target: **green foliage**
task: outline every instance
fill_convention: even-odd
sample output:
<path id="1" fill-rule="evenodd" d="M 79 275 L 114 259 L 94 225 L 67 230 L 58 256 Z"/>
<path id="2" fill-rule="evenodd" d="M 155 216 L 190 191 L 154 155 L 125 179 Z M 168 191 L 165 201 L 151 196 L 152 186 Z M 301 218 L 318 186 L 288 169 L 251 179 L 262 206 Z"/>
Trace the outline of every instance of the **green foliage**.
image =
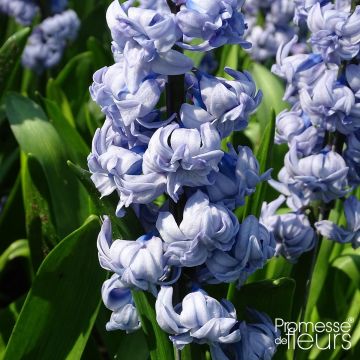
<path id="1" fill-rule="evenodd" d="M 23 152 L 33 155 L 38 160 L 44 173 L 51 201 L 51 210 L 53 221 L 58 231 L 60 238 L 77 228 L 82 223 L 89 211 L 86 193 L 80 188 L 80 184 L 72 175 L 65 164 L 68 157 L 62 141 L 52 124 L 48 121 L 44 112 L 37 104 L 26 98 L 13 93 L 8 95 L 6 99 L 6 111 L 13 132 Z M 46 192 L 45 188 L 46 184 L 42 180 L 42 191 Z"/>
<path id="2" fill-rule="evenodd" d="M 173 360 L 173 350 L 169 339 L 167 334 L 162 331 L 156 321 L 155 306 L 155 299 L 149 294 L 139 291 L 133 291 L 133 295 L 136 306 L 139 313 L 142 324 L 142 327 L 146 336 L 150 354 L 151 360 Z"/>
<path id="3" fill-rule="evenodd" d="M 257 86 L 263 93 L 263 98 L 262 103 L 258 109 L 256 113 L 256 118 L 260 125 L 264 129 L 269 122 L 271 122 L 273 111 L 277 114 L 286 108 L 287 108 L 287 104 L 282 100 L 284 93 L 284 88 L 280 80 L 265 67 L 257 63 L 252 63 L 249 70 L 253 77 Z"/>
<path id="4" fill-rule="evenodd" d="M 24 47 L 26 43 L 28 37 L 31 31 L 30 28 L 25 28 L 20 30 L 11 36 L 3 45 L 0 49 L 0 100 L 2 96 L 5 89 L 9 87 L 12 77 L 17 69 L 17 66 Z"/>
<path id="5" fill-rule="evenodd" d="M 85 346 L 96 318 L 100 303 L 98 293 L 102 283 L 105 279 L 105 273 L 98 270 L 97 249 L 90 245 L 94 243 L 99 229 L 99 221 L 97 217 L 91 215 L 80 228 L 72 233 L 57 245 L 48 255 L 40 267 L 20 314 L 10 339 L 3 360 L 30 359 L 79 359 Z"/>

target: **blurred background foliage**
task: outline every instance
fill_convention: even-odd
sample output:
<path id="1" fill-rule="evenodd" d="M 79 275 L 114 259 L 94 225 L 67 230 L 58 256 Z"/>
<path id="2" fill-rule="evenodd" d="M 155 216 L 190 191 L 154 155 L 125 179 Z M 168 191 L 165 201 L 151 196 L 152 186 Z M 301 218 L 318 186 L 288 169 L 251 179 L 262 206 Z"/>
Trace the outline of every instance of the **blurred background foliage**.
<path id="1" fill-rule="evenodd" d="M 108 333 L 104 328 L 110 313 L 101 304 L 100 287 L 107 275 L 98 265 L 96 240 L 100 225 L 99 215 L 114 214 L 116 199 L 112 198 L 100 201 L 86 170 L 86 158 L 90 150 L 92 136 L 104 119 L 98 107 L 91 101 L 88 90 L 94 71 L 112 63 L 109 32 L 105 20 L 105 12 L 110 1 L 71 1 L 70 7 L 76 11 L 82 21 L 78 39 L 72 43 L 59 65 L 39 76 L 21 67 L 20 57 L 30 30 L 19 26 L 12 19 L 0 16 L 0 175 L 0 357 L 7 360 L 32 359 L 117 359 L 146 360 L 155 351 L 157 359 L 171 359 L 173 354 L 155 350 L 157 345 L 167 347 L 166 335 L 158 333 L 154 325 L 148 296 L 138 294 L 135 299 L 141 313 L 150 321 L 143 330 L 127 335 L 122 332 Z M 307 308 L 302 316 L 305 321 L 344 321 L 353 318 L 351 350 L 298 352 L 296 359 L 360 359 L 360 250 L 356 251 L 347 246 L 324 240 L 321 245 L 309 293 Z M 227 46 L 215 52 L 218 63 L 217 75 L 224 76 L 224 66 L 250 71 L 264 95 L 263 102 L 246 131 L 236 133 L 229 139 L 235 145 L 248 145 L 255 151 L 262 167 L 274 169 L 273 178 L 282 166 L 286 147 L 273 146 L 274 117 L 288 105 L 282 101 L 285 86 L 263 65 L 252 62 L 246 53 L 237 46 Z M 241 318 L 247 306 L 266 312 L 273 318 L 280 317 L 287 321 L 299 321 L 311 258 L 305 253 L 294 266 L 282 258 L 272 259 L 265 268 L 255 273 L 240 290 L 232 289 L 234 301 Z M 276 193 L 263 183 L 261 187 L 237 213 L 240 219 L 249 214 L 259 214 L 262 201 L 275 199 Z M 135 240 L 142 231 L 133 214 L 129 213 L 122 221 L 112 216 L 115 237 Z M 208 287 L 207 291 L 218 298 L 226 297 L 227 286 Z M 339 204 L 331 213 L 330 218 L 340 224 L 344 222 L 343 212 Z M 294 354 L 281 345 L 275 358 L 282 359 L 292 358 Z M 184 359 L 200 359 L 195 347 L 192 351 L 184 353 Z M 198 64 L 202 55 L 188 54 Z"/>

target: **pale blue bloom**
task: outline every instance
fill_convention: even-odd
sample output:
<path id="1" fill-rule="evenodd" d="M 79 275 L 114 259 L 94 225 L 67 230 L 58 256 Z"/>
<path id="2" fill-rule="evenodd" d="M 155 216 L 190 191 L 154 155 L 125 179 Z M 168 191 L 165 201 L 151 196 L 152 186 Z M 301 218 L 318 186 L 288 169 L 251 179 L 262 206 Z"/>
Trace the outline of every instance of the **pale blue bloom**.
<path id="1" fill-rule="evenodd" d="M 93 79 L 94 81 L 90 89 L 91 94 L 93 98 L 104 111 L 106 113 L 115 114 L 111 116 L 114 120 L 122 115 L 124 124 L 128 125 L 138 117 L 142 117 L 152 111 L 156 104 L 165 85 L 165 79 L 154 74 L 148 73 L 144 73 L 143 78 L 131 79 L 128 83 L 126 77 L 122 76 L 126 69 L 124 65 L 125 61 L 122 56 L 118 62 L 111 66 L 102 68 L 95 72 Z M 112 109 L 114 107 L 117 109 Z"/>
<path id="2" fill-rule="evenodd" d="M 249 116 L 255 111 L 260 104 L 262 97 L 261 91 L 256 91 L 256 85 L 248 71 L 243 73 L 226 67 L 225 72 L 235 80 L 229 80 L 212 76 L 198 71 L 195 76 L 189 76 L 187 79 L 189 90 L 188 95 L 192 97 L 194 105 L 184 104 L 181 110 L 181 120 L 186 127 L 193 128 L 199 128 L 202 123 L 206 122 L 210 122 L 215 125 L 222 137 L 228 136 L 232 131 L 244 129 L 247 125 Z"/>
<path id="3" fill-rule="evenodd" d="M 124 284 L 128 287 L 151 291 L 155 296 L 157 293 L 156 285 L 161 283 L 161 279 L 166 272 L 165 265 L 165 259 L 163 255 L 163 243 L 160 238 L 150 235 L 145 235 L 139 238 L 135 241 L 131 240 L 116 240 L 112 242 L 111 223 L 109 217 L 104 217 L 103 225 L 99 234 L 97 242 L 100 264 L 104 269 L 112 271 L 116 273 Z"/>
<path id="4" fill-rule="evenodd" d="M 295 147 L 301 155 L 306 156 L 322 149 L 325 134 L 325 130 L 312 125 L 310 117 L 304 112 L 300 108 L 299 104 L 295 104 L 291 111 L 285 110 L 278 114 L 276 121 L 275 143 L 280 144 L 287 143 L 289 147 Z"/>
<path id="5" fill-rule="evenodd" d="M 291 50 L 298 40 L 298 36 L 294 36 L 290 42 L 280 45 L 276 57 L 276 63 L 272 66 L 271 71 L 278 76 L 286 80 L 287 85 L 283 99 L 287 100 L 300 89 L 312 89 L 314 85 L 323 74 L 326 69 L 326 67 L 320 54 L 298 54 L 289 56 Z"/>
<path id="6" fill-rule="evenodd" d="M 348 178 L 351 185 L 358 186 L 360 183 L 360 130 L 351 134 L 347 138 L 347 148 L 344 153 L 344 158 L 349 168 Z"/>
<path id="7" fill-rule="evenodd" d="M 0 12 L 4 13 L 11 17 L 14 17 L 17 22 L 22 25 L 31 25 L 32 22 L 39 10 L 39 8 L 36 1 L 30 0 L 0 0 Z"/>
<path id="8" fill-rule="evenodd" d="M 126 70 L 123 75 L 128 79 L 128 83 L 134 78 L 142 77 L 144 72 L 148 73 L 153 72 L 159 74 L 170 75 L 181 74 L 190 70 L 193 65 L 192 61 L 187 57 L 178 51 L 172 49 L 175 43 L 181 38 L 182 34 L 175 21 L 175 15 L 168 12 L 158 12 L 154 10 L 132 7 L 132 1 L 127 1 L 121 5 L 118 1 L 113 1 L 107 11 L 106 18 L 114 41 L 113 46 L 116 60 L 119 53 L 124 55 Z"/>
<path id="9" fill-rule="evenodd" d="M 22 57 L 22 62 L 24 66 L 29 68 L 38 73 L 43 72 L 46 68 L 50 68 L 59 63 L 68 42 L 75 39 L 80 25 L 80 22 L 76 14 L 73 10 L 68 10 L 60 14 L 55 15 L 46 19 L 38 26 L 34 30 L 29 38 Z"/>
<path id="10" fill-rule="evenodd" d="M 140 0 L 139 3 L 140 3 L 139 6 L 141 8 L 155 10 L 161 12 L 169 12 L 170 10 L 166 0 Z"/>
<path id="11" fill-rule="evenodd" d="M 153 110 L 157 103 L 165 85 L 165 79 L 154 74 L 149 74 L 138 83 L 133 80 L 127 87 L 126 78 L 122 76 L 123 70 L 123 56 L 118 63 L 108 67 L 104 67 L 96 71 L 93 76 L 93 82 L 89 89 L 92 98 L 100 107 L 102 111 L 112 122 L 112 126 L 123 140 L 123 146 L 131 148 L 135 146 L 147 144 L 150 138 L 156 129 L 168 123 L 171 119 L 165 121 L 161 119 L 161 112 L 157 110 Z"/>
<path id="12" fill-rule="evenodd" d="M 354 196 L 350 196 L 344 203 L 344 208 L 345 216 L 347 224 L 345 228 L 344 227 L 340 227 L 330 221 L 326 220 L 318 221 L 315 225 L 320 234 L 328 239 L 342 243 L 351 243 L 356 250 L 360 245 L 360 201 L 355 198 Z"/>
<path id="13" fill-rule="evenodd" d="M 106 329 L 109 331 L 114 330 L 124 330 L 128 333 L 138 330 L 141 326 L 138 314 L 132 296 L 131 291 L 127 285 L 122 282 L 117 274 L 113 274 L 111 278 L 105 281 L 102 287 L 102 299 L 106 307 L 113 312 L 109 321 L 106 325 Z"/>
<path id="14" fill-rule="evenodd" d="M 161 128 L 156 131 L 150 140 L 148 148 L 144 153 L 143 162 L 143 174 L 152 174 L 156 173 L 166 177 L 167 187 L 166 192 L 177 202 L 179 194 L 184 186 L 197 187 L 195 186 L 209 185 L 213 183 L 215 174 L 218 170 L 218 164 L 224 154 L 220 149 L 220 136 L 214 127 L 210 123 L 205 123 L 201 125 L 199 130 L 180 128 L 178 124 L 171 124 Z"/>
<path id="15" fill-rule="evenodd" d="M 242 222 L 233 247 L 230 252 L 218 251 L 214 251 L 211 257 L 207 260 L 206 265 L 210 274 L 203 272 L 201 280 L 211 283 L 217 283 L 224 282 L 228 283 L 237 281 L 240 285 L 245 281 L 247 277 L 257 270 L 263 267 L 268 259 L 274 256 L 276 243 L 273 234 L 268 231 L 264 225 L 260 224 L 256 217 L 250 215 Z"/>
<path id="16" fill-rule="evenodd" d="M 360 47 L 360 6 L 356 7 L 353 13 L 336 8 L 332 6 L 321 7 L 319 2 L 310 9 L 307 20 L 308 29 L 312 32 L 310 42 L 314 51 L 321 54 L 325 62 L 340 63 L 341 60 L 350 60 L 359 54 Z"/>
<path id="17" fill-rule="evenodd" d="M 348 87 L 338 82 L 337 79 L 338 71 L 337 70 L 327 70 L 317 82 L 311 91 L 311 92 L 306 89 L 301 89 L 299 93 L 300 95 L 300 103 L 303 110 L 305 112 L 309 115 L 313 124 L 317 126 L 323 127 L 330 131 L 338 130 L 346 134 L 358 126 L 360 127 L 360 121 L 354 120 L 354 124 L 349 122 L 349 117 L 351 117 L 353 112 L 360 114 L 360 109 L 356 112 L 355 102 L 355 98 L 352 90 Z"/>
<path id="18" fill-rule="evenodd" d="M 160 212 L 156 225 L 161 237 L 165 243 L 165 257 L 170 265 L 191 267 L 203 264 L 214 250 L 227 251 L 231 249 L 233 245 L 239 228 L 239 224 L 235 215 L 225 207 L 219 204 L 214 204 L 210 203 L 208 197 L 199 190 L 187 200 L 183 213 L 183 218 L 180 224 L 177 224 L 173 215 L 169 212 Z"/>
<path id="19" fill-rule="evenodd" d="M 138 119 L 144 118 L 152 112 L 158 102 L 165 85 L 165 78 L 151 73 L 144 73 L 142 78 L 132 79 L 127 83 L 127 78 L 123 75 L 126 71 L 125 60 L 122 56 L 118 62 L 111 66 L 102 68 L 95 72 L 93 78 L 94 82 L 90 88 L 90 92 L 94 101 L 100 106 L 105 114 L 111 118 L 119 127 L 128 128 Z"/>
<path id="20" fill-rule="evenodd" d="M 295 262 L 303 252 L 309 251 L 314 247 L 316 239 L 316 235 L 306 215 L 293 212 L 279 215 L 275 213 L 285 200 L 285 197 L 281 195 L 279 198 L 269 203 L 264 202 L 261 211 L 260 222 L 266 226 L 268 230 L 273 233 L 277 243 L 276 254 L 282 254 L 288 261 Z"/>
<path id="21" fill-rule="evenodd" d="M 217 346 L 211 346 L 211 354 L 213 360 L 271 360 L 275 354 L 277 346 L 275 340 L 280 337 L 280 332 L 274 325 L 271 319 L 266 314 L 258 312 L 254 310 L 248 310 L 253 322 L 255 323 L 247 323 L 244 321 L 240 322 L 239 328 L 241 335 L 241 340 L 233 344 L 228 344 Z"/>
<path id="22" fill-rule="evenodd" d="M 274 256 L 275 240 L 271 233 L 269 233 L 263 225 L 259 223 L 258 219 L 250 214 L 243 222 L 242 221 L 233 250 L 234 256 L 241 261 L 241 264 L 244 265 L 243 271 L 249 275 L 264 266 L 267 260 Z"/>
<path id="23" fill-rule="evenodd" d="M 240 331 L 236 327 L 238 322 L 236 318 L 236 312 L 234 306 L 226 300 L 218 301 L 210 296 L 204 291 L 200 289 L 185 296 L 181 303 L 174 307 L 172 302 L 173 292 L 173 287 L 162 287 L 158 295 L 156 302 L 156 314 L 157 322 L 163 330 L 171 334 L 170 338 L 176 347 L 176 348 L 181 349 L 187 344 L 194 342 L 202 344 L 223 344 L 234 343 L 240 339 Z"/>
<path id="24" fill-rule="evenodd" d="M 109 321 L 106 325 L 106 331 L 123 330 L 127 332 L 125 333 L 130 333 L 135 331 L 141 328 L 141 323 L 140 323 L 136 308 L 133 304 L 127 304 L 122 308 L 112 313 Z"/>
<path id="25" fill-rule="evenodd" d="M 270 22 L 265 22 L 265 25 L 263 27 L 259 25 L 251 25 L 251 21 L 250 24 L 249 29 L 246 33 L 246 39 L 253 45 L 249 50 L 250 55 L 254 60 L 261 61 L 265 61 L 272 57 L 276 55 L 278 49 L 281 44 L 289 42 L 294 35 L 294 30 L 289 26 L 285 28 L 280 26 L 276 26 L 276 23 Z"/>
<path id="26" fill-rule="evenodd" d="M 193 45 L 179 42 L 178 45 L 186 49 L 192 50 L 205 51 L 219 47 L 228 44 L 239 44 L 244 48 L 248 48 L 252 45 L 243 39 L 244 33 L 246 27 L 241 10 L 244 0 L 186 0 L 176 15 L 177 22 L 181 30 L 189 42 L 194 39 L 200 39 L 204 41 L 198 45 Z"/>
<path id="27" fill-rule="evenodd" d="M 346 75 L 346 79 L 350 87 L 354 93 L 356 99 L 360 101 L 360 65 L 356 64 L 348 64 L 346 67 L 345 71 Z"/>
<path id="28" fill-rule="evenodd" d="M 124 215 L 123 206 L 127 207 L 132 204 L 148 204 L 164 193 L 166 186 L 166 179 L 165 175 L 154 173 L 142 174 L 143 154 L 146 148 L 143 146 L 136 146 L 129 150 L 127 141 L 117 129 L 113 127 L 111 120 L 107 119 L 101 129 L 97 129 L 94 136 L 92 144 L 92 151 L 88 157 L 88 165 L 89 169 L 92 174 L 91 178 L 97 188 L 102 196 L 107 196 L 116 190 L 119 196 L 119 201 L 116 212 L 118 216 Z"/>
<path id="29" fill-rule="evenodd" d="M 253 46 L 248 50 L 252 58 L 258 61 L 265 61 L 276 55 L 277 50 L 282 43 L 287 43 L 295 35 L 296 29 L 292 23 L 292 19 L 294 14 L 294 4 L 292 0 L 277 0 L 269 1 L 247 0 L 244 5 L 244 11 L 248 24 L 248 28 L 245 33 L 245 37 Z M 262 20 L 259 24 L 259 18 Z"/>
<path id="30" fill-rule="evenodd" d="M 246 196 L 251 195 L 255 190 L 258 183 L 270 179 L 271 169 L 260 175 L 260 167 L 256 158 L 253 154 L 250 148 L 239 146 L 237 153 L 230 143 L 228 144 L 229 152 L 225 153 L 219 164 L 219 171 L 216 175 L 214 184 L 205 187 L 211 201 L 224 203 L 229 209 L 234 210 L 235 208 L 244 204 Z"/>
<path id="31" fill-rule="evenodd" d="M 91 178 L 97 188 L 103 197 L 112 193 L 116 188 L 115 178 L 126 174 L 140 174 L 141 170 L 142 158 L 141 154 L 131 151 L 126 148 L 127 143 L 124 140 L 120 133 L 114 130 L 110 119 L 106 119 L 106 120 L 102 127 L 95 132 L 92 143 L 92 151 L 88 157 L 88 165 L 89 169 L 92 174 Z"/>
<path id="32" fill-rule="evenodd" d="M 322 6 L 323 6 L 327 4 L 332 0 L 294 0 L 295 5 L 294 20 L 295 23 L 298 24 L 306 23 L 308 15 L 309 12 L 314 5 L 318 3 Z"/>
<path id="33" fill-rule="evenodd" d="M 289 197 L 287 203 L 291 208 L 296 210 L 306 205 L 315 200 L 321 200 L 327 203 L 343 196 L 348 192 L 348 183 L 347 176 L 349 170 L 342 156 L 334 151 L 326 149 L 319 153 L 301 158 L 299 158 L 295 148 L 291 148 L 285 157 L 285 166 L 280 172 L 278 176 L 280 183 L 273 180 L 268 181 L 272 186 L 280 192 Z"/>
<path id="34" fill-rule="evenodd" d="M 240 322 L 240 327 L 241 337 L 240 346 L 237 351 L 238 351 L 242 359 L 255 360 L 268 360 L 272 359 L 276 351 L 277 346 L 274 340 L 280 336 L 280 332 L 277 330 L 272 321 L 266 314 L 254 311 L 250 311 L 250 315 L 255 323 L 248 324 L 244 322 Z"/>

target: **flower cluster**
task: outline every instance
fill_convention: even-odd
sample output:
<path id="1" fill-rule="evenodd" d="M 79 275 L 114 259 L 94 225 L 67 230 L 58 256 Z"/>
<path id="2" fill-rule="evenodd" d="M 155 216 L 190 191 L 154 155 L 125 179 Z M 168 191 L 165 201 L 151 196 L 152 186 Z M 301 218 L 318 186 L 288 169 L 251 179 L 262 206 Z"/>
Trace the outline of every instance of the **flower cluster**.
<path id="1" fill-rule="evenodd" d="M 291 49 L 298 40 L 296 36 L 289 42 L 279 47 L 276 63 L 271 70 L 286 81 L 287 86 L 284 98 L 292 105 L 291 110 L 285 110 L 277 116 L 275 143 L 288 145 L 289 150 L 285 157 L 284 166 L 278 174 L 278 181 L 270 180 L 270 184 L 286 197 L 287 205 L 292 209 L 292 213 L 272 216 L 279 206 L 285 200 L 283 196 L 273 203 L 264 205 L 263 222 L 275 235 L 279 244 L 279 252 L 292 261 L 303 252 L 311 249 L 314 243 L 314 234 L 306 215 L 306 209 L 317 203 L 324 210 L 333 201 L 344 197 L 355 187 L 360 184 L 360 166 L 359 149 L 360 127 L 359 114 L 360 104 L 359 91 L 360 68 L 358 62 L 360 39 L 360 27 L 355 24 L 360 24 L 360 6 L 351 9 L 351 1 L 326 1 L 297 1 L 295 21 L 307 26 L 312 53 L 289 55 Z M 320 233 L 332 239 L 344 242 L 345 236 L 326 221 L 322 221 L 315 226 Z M 348 200 L 348 207 L 354 208 L 353 201 Z M 355 223 L 348 219 L 351 229 Z M 350 216 L 351 211 L 347 211 L 347 217 Z"/>
<path id="2" fill-rule="evenodd" d="M 1 12 L 9 16 L 14 18 L 19 24 L 24 25 L 30 25 L 35 17 L 39 10 L 39 7 L 36 1 L 30 0 L 0 0 L 0 12 Z"/>
<path id="3" fill-rule="evenodd" d="M 261 358 L 264 352 L 274 353 L 275 330 L 268 318 L 258 314 L 254 317 L 259 323 L 249 325 L 237 320 L 234 307 L 226 301 L 219 302 L 201 290 L 202 285 L 234 282 L 241 284 L 275 254 L 276 239 L 255 216 L 247 216 L 241 224 L 232 211 L 244 204 L 247 196 L 251 195 L 259 182 L 270 179 L 270 170 L 261 175 L 258 163 L 250 148 L 240 146 L 236 151 L 230 144 L 228 153 L 222 149 L 221 141 L 233 131 L 243 130 L 247 125 L 250 114 L 259 106 L 262 97 L 249 73 L 244 73 L 227 68 L 225 70 L 232 80 L 215 77 L 195 68 L 193 62 L 180 49 L 208 51 L 225 44 L 249 45 L 243 38 L 245 26 L 240 0 L 193 1 L 142 1 L 139 8 L 134 6 L 132 0 L 121 3 L 114 1 L 109 7 L 106 16 L 113 40 L 112 47 L 115 63 L 96 72 L 90 90 L 91 95 L 106 117 L 104 125 L 96 131 L 88 161 L 92 180 L 103 197 L 116 192 L 119 200 L 116 211 L 117 216 L 122 217 L 130 205 L 148 233 L 135 240 L 112 240 L 110 219 L 105 216 L 98 240 L 99 261 L 102 267 L 114 273 L 113 277 L 103 285 L 103 302 L 113 313 L 107 328 L 132 331 L 138 328 L 140 322 L 129 290 L 150 291 L 157 299 L 156 308 L 158 324 L 170 334 L 174 345 L 179 349 L 190 342 L 209 343 L 215 359 L 226 359 L 229 353 L 251 354 L 251 358 Z M 173 88 L 174 80 L 178 89 L 184 89 L 182 103 L 167 113 L 161 108 L 164 90 Z M 181 304 L 173 308 L 172 301 L 173 287 L 179 288 L 179 281 L 184 296 Z M 167 103 L 176 102 L 171 93 L 166 90 Z M 165 195 L 165 200 L 160 207 L 155 204 L 161 195 Z"/>
<path id="4" fill-rule="evenodd" d="M 22 64 L 26 67 L 40 73 L 44 71 L 44 69 L 53 67 L 60 62 L 67 42 L 75 39 L 80 23 L 76 13 L 72 10 L 67 10 L 63 12 L 47 18 L 39 25 L 35 27 L 29 38 L 22 57 Z"/>
<path id="5" fill-rule="evenodd" d="M 14 17 L 16 21 L 22 25 L 31 25 L 37 14 L 41 15 L 43 19 L 40 24 L 35 27 L 28 40 L 22 58 L 22 65 L 31 69 L 37 73 L 42 73 L 45 69 L 53 67 L 59 63 L 67 44 L 76 38 L 80 23 L 76 13 L 72 10 L 66 10 L 67 4 L 67 0 L 51 0 L 45 5 L 36 0 L 0 0 L 0 11 L 12 17 Z"/>
<path id="6" fill-rule="evenodd" d="M 234 307 L 230 302 L 223 299 L 219 302 L 200 289 L 196 289 L 184 297 L 181 303 L 173 307 L 173 287 L 161 287 L 156 303 L 157 320 L 162 329 L 172 334 L 171 339 L 177 348 L 182 348 L 187 344 L 194 342 L 201 343 L 209 343 L 212 359 L 230 360 L 235 359 L 271 359 L 276 351 L 275 339 L 279 337 L 279 332 L 266 315 L 255 311 L 250 312 L 255 323 L 248 324 L 244 321 L 239 322 L 236 318 L 236 312 Z"/>
<path id="7" fill-rule="evenodd" d="M 248 29 L 245 34 L 245 38 L 252 43 L 252 47 L 249 51 L 252 58 L 258 61 L 265 61 L 271 58 L 275 57 L 277 50 L 282 43 L 290 41 L 293 36 L 301 32 L 300 27 L 294 24 L 293 20 L 295 12 L 297 9 L 296 1 L 290 0 L 247 0 L 244 5 L 244 9 L 248 22 Z M 297 53 L 301 53 L 306 52 L 306 44 L 299 43 L 292 47 L 292 52 Z"/>

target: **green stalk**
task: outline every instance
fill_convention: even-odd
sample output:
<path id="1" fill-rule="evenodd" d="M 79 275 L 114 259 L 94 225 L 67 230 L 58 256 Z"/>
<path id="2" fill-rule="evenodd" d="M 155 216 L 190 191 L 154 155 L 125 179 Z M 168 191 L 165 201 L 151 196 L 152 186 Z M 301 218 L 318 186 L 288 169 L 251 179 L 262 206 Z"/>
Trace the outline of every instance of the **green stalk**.
<path id="1" fill-rule="evenodd" d="M 179 115 L 181 106 L 185 101 L 185 92 L 184 88 L 185 80 L 185 75 L 180 75 L 168 76 L 168 80 L 166 86 L 166 106 L 167 114 L 168 118 L 175 114 L 177 122 L 180 118 Z M 185 200 L 184 196 L 182 196 L 177 204 L 171 199 L 169 199 L 169 207 L 170 211 L 174 216 L 177 223 L 180 223 L 182 219 Z M 174 352 L 175 360 L 181 360 L 183 352 L 184 359 L 191 360 L 191 353 L 188 347 L 182 351 L 178 350 L 174 345 Z M 180 301 L 180 288 L 178 283 L 174 285 L 174 293 L 173 300 L 176 304 Z M 175 5 L 172 1 L 167 1 L 168 5 L 171 10 L 171 12 L 175 14 L 179 11 L 179 7 Z M 182 52 L 182 50 L 176 47 L 175 48 L 176 50 Z"/>

